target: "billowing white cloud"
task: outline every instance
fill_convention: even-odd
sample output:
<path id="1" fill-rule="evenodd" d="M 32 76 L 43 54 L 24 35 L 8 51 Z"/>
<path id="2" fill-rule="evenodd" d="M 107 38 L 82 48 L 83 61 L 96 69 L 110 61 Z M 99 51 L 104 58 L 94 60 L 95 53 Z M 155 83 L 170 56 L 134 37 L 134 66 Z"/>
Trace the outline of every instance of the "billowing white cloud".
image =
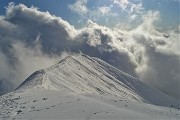
<path id="1" fill-rule="evenodd" d="M 101 26 L 89 20 L 86 26 L 85 26 L 80 29 L 76 29 L 67 22 L 58 17 L 52 15 L 47 12 L 41 12 L 36 8 L 28 8 L 23 4 L 18 5 L 10 4 L 7 8 L 7 12 L 5 16 L 0 18 L 0 85 L 0 89 L 2 89 L 2 85 L 7 84 L 13 88 L 17 87 L 24 79 L 34 71 L 39 69 L 44 68 L 56 63 L 61 55 L 66 55 L 66 53 L 82 53 L 97 57 L 126 72 L 139 78 L 144 82 L 155 87 L 172 96 L 178 98 L 180 94 L 178 89 L 179 89 L 180 76 L 179 75 L 180 70 L 179 65 L 179 47 L 177 47 L 179 34 L 172 32 L 166 34 L 156 31 L 154 24 L 159 15 L 159 12 L 150 11 L 145 15 L 143 17 L 143 23 L 136 28 L 129 31 L 115 28 L 113 29 L 103 26 Z"/>
<path id="2" fill-rule="evenodd" d="M 140 32 L 146 31 L 150 34 L 159 35 L 159 31 L 158 33 L 155 29 L 155 25 L 154 27 L 155 22 L 157 22 L 160 18 L 160 13 L 157 11 L 148 11 L 147 13 L 142 16 L 142 19 L 143 23 L 139 26 L 138 27 L 139 30 L 143 30 Z"/>
<path id="3" fill-rule="evenodd" d="M 129 0 L 111 0 L 114 4 L 118 5 L 122 10 L 127 12 L 130 13 L 134 13 L 134 12 L 138 13 L 142 11 L 143 9 L 142 3 L 140 1 L 137 3 L 130 2 Z"/>
<path id="4" fill-rule="evenodd" d="M 106 6 L 103 6 L 98 8 L 99 12 L 103 14 L 104 15 L 109 14 L 111 12 L 111 8 Z"/>
<path id="5" fill-rule="evenodd" d="M 132 1 L 126 0 L 109 0 L 108 2 L 105 0 L 100 1 L 96 2 L 99 4 L 94 3 L 95 5 L 95 7 L 90 7 L 88 4 L 91 2 L 87 0 L 76 0 L 75 3 L 71 4 L 68 6 L 70 10 L 77 14 L 80 18 L 78 22 L 84 25 L 88 20 L 91 20 L 98 23 L 102 25 L 107 25 L 112 27 L 113 26 L 119 22 L 124 23 L 131 22 L 135 25 L 134 26 L 138 24 L 137 21 L 137 18 L 139 18 L 143 15 L 145 11 L 141 0 Z M 137 17 L 134 16 L 136 15 Z M 134 22 L 135 20 L 136 22 Z M 112 23 L 114 24 L 111 24 Z"/>
<path id="6" fill-rule="evenodd" d="M 69 6 L 70 10 L 71 10 L 76 13 L 80 15 L 83 15 L 87 13 L 88 12 L 88 8 L 86 7 L 87 3 L 87 0 L 75 0 L 77 1 L 73 4 L 70 4 Z"/>
<path id="7" fill-rule="evenodd" d="M 129 17 L 130 21 L 131 21 L 135 20 L 138 16 L 135 14 L 134 14 Z"/>
<path id="8" fill-rule="evenodd" d="M 169 33 L 169 35 L 166 35 L 155 30 L 154 22 L 159 19 L 159 12 L 148 11 L 146 15 L 144 15 L 144 20 L 143 24 L 142 24 L 134 30 L 131 31 L 131 35 L 133 40 L 135 40 L 137 45 L 142 49 L 141 52 L 141 57 L 139 62 L 136 68 L 136 72 L 141 80 L 173 96 L 177 98 L 180 98 L 179 88 L 180 86 L 180 69 L 179 65 L 180 61 L 180 54 L 176 51 L 180 51 L 174 45 L 178 42 L 179 42 L 177 37 L 180 36 L 177 34 Z"/>
<path id="9" fill-rule="evenodd" d="M 113 0 L 114 4 L 118 4 L 123 10 L 127 10 L 126 9 L 130 3 L 128 0 Z"/>
<path id="10" fill-rule="evenodd" d="M 135 12 L 136 13 L 141 13 L 143 9 L 142 3 L 134 4 L 131 3 L 130 12 L 131 13 Z"/>
<path id="11" fill-rule="evenodd" d="M 68 6 L 70 10 L 79 15 L 80 15 L 81 19 L 77 22 L 87 22 L 89 19 L 97 22 L 100 19 L 105 19 L 106 23 L 108 22 L 109 17 L 116 17 L 117 15 L 116 11 L 112 11 L 113 6 L 112 4 L 108 5 L 101 5 L 94 8 L 90 8 L 87 6 L 88 2 L 88 0 L 78 0 L 73 4 L 69 4 L 69 6 Z"/>

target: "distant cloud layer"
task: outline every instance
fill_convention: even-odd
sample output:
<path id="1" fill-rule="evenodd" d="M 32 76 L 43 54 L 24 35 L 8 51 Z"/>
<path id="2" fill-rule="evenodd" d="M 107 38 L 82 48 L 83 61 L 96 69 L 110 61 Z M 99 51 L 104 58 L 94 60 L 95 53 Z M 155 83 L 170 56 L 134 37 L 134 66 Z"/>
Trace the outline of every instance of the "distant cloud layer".
<path id="1" fill-rule="evenodd" d="M 180 80 L 180 59 L 179 61 L 180 53 L 180 49 L 178 46 L 180 42 L 178 39 L 180 36 L 177 32 L 170 30 L 168 34 L 160 33 L 154 29 L 154 23 L 158 18 L 160 12 L 152 11 L 148 11 L 143 17 L 144 22 L 135 29 L 128 31 L 122 29 L 114 28 L 111 29 L 104 26 L 101 26 L 89 20 L 86 25 L 80 29 L 76 29 L 67 22 L 58 17 L 52 15 L 47 12 L 41 12 L 35 7 L 27 8 L 24 4 L 15 5 L 11 2 L 7 8 L 5 16 L 0 17 L 0 89 L 6 90 L 1 93 L 1 94 L 15 88 L 33 72 L 38 69 L 45 68 L 56 63 L 64 56 L 68 54 L 81 53 L 87 54 L 91 56 L 97 57 L 126 72 L 137 77 L 142 81 L 161 90 L 166 93 L 177 98 L 180 96 L 179 90 Z M 110 12 L 110 8 L 103 7 L 98 10 L 104 14 Z M 86 4 L 86 0 L 84 0 L 79 3 L 76 3 L 75 6 Z M 87 12 L 85 5 L 82 9 L 80 14 L 83 14 Z M 68 6 L 73 10 L 78 12 L 73 5 Z M 119 0 L 115 0 L 116 4 Z M 126 1 L 122 4 L 125 5 Z"/>
<path id="2" fill-rule="evenodd" d="M 81 19 L 78 21 L 81 23 L 83 23 L 89 19 L 96 22 L 102 22 L 103 20 L 103 23 L 108 24 L 109 21 L 112 21 L 109 19 L 120 20 L 117 18 L 124 19 L 124 18 L 131 19 L 131 20 L 127 21 L 132 23 L 132 19 L 136 21 L 137 15 L 139 18 L 138 20 L 140 20 L 140 14 L 141 16 L 144 12 L 144 9 L 141 0 L 136 0 L 138 1 L 131 2 L 128 0 L 103 0 L 99 2 L 100 4 L 96 7 L 92 7 L 92 8 L 88 6 L 89 1 L 87 0 L 76 0 L 74 3 L 70 4 L 69 4 L 68 8 L 77 15 L 79 15 Z M 102 3 L 106 3 L 107 4 L 102 4 Z M 127 22 L 126 20 L 125 23 L 127 23 Z M 123 21 L 124 22 L 123 20 L 121 22 Z"/>

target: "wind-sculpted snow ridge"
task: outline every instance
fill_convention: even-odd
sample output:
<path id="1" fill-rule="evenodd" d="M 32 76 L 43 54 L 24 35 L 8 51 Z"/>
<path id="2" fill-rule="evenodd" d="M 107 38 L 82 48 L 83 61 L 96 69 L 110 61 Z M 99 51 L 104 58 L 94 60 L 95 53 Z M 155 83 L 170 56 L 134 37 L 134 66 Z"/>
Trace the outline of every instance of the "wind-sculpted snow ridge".
<path id="1" fill-rule="evenodd" d="M 180 120 L 180 112 L 177 101 L 158 91 L 142 83 L 135 78 L 121 71 L 101 60 L 97 58 L 93 58 L 85 55 L 73 55 L 65 58 L 55 65 L 43 70 L 38 71 L 34 73 L 28 78 L 13 92 L 0 96 L 0 120 L 122 120 L 126 119 L 131 120 L 137 119 L 152 120 Z"/>
<path id="2" fill-rule="evenodd" d="M 135 78 L 131 76 L 101 60 L 97 58 L 90 57 L 86 55 L 73 55 L 65 58 L 55 65 L 43 70 L 38 71 L 34 73 L 21 84 L 17 89 L 19 92 L 28 88 L 43 88 L 47 89 L 64 91 L 77 94 L 89 94 L 115 96 L 122 97 L 130 100 L 148 103 L 156 105 L 165 106 L 169 107 L 172 105 L 177 107 L 179 106 L 179 102 L 159 91 L 144 84 Z"/>

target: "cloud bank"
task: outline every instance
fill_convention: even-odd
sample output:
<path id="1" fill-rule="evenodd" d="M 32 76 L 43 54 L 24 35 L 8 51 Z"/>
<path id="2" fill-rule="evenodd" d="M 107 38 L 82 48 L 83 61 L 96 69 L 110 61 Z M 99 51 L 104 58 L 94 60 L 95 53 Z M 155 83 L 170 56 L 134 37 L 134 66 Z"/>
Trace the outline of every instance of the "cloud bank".
<path id="1" fill-rule="evenodd" d="M 80 29 L 76 29 L 66 21 L 63 20 L 59 17 L 54 16 L 47 12 L 38 11 L 38 9 L 34 7 L 28 8 L 23 4 L 15 5 L 11 2 L 7 8 L 5 16 L 0 17 L 0 84 L 1 94 L 14 89 L 27 78 L 30 74 L 36 70 L 42 69 L 54 64 L 67 54 L 82 53 L 87 54 L 90 56 L 98 57 L 116 67 L 138 78 L 145 83 L 157 88 L 166 93 L 176 98 L 180 99 L 179 87 L 180 83 L 180 49 L 178 46 L 180 41 L 178 39 L 180 36 L 178 31 L 170 31 L 166 33 L 159 32 L 155 29 L 154 22 L 158 19 L 159 13 L 155 11 L 148 11 L 143 17 L 143 23 L 136 28 L 128 31 L 126 30 L 115 28 L 110 28 L 96 24 L 90 20 L 86 23 L 88 24 Z M 105 7 L 98 10 L 105 13 L 110 12 L 108 8 Z M 86 1 L 82 2 L 77 4 L 86 4 Z"/>

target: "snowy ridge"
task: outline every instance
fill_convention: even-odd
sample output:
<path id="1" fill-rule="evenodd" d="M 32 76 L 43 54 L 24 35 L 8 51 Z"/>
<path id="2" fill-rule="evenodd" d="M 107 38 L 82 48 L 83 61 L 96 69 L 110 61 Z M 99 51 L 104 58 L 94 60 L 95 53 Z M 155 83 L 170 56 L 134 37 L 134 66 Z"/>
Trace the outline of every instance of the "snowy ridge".
<path id="1" fill-rule="evenodd" d="M 180 115 L 179 106 L 177 101 L 162 93 L 142 83 L 135 78 L 119 70 L 103 61 L 99 59 L 90 57 L 85 55 L 73 55 L 65 58 L 55 65 L 43 70 L 37 71 L 30 76 L 13 92 L 0 96 L 0 120 L 122 120 L 126 119 L 131 120 L 137 119 L 154 120 L 180 120 Z"/>
<path id="2" fill-rule="evenodd" d="M 46 69 L 38 71 L 34 73 L 21 84 L 18 88 L 18 90 L 23 90 L 29 88 L 35 88 L 33 87 L 41 88 L 57 90 L 76 93 L 77 94 L 97 94 L 118 96 L 135 101 L 144 102 L 162 106 L 169 106 L 173 105 L 175 106 L 179 106 L 179 102 L 155 89 L 152 88 L 144 84 L 135 78 L 119 70 L 105 62 L 97 58 L 93 58 L 86 55 L 72 55 L 74 56 L 69 56 L 62 60 L 57 64 Z"/>

